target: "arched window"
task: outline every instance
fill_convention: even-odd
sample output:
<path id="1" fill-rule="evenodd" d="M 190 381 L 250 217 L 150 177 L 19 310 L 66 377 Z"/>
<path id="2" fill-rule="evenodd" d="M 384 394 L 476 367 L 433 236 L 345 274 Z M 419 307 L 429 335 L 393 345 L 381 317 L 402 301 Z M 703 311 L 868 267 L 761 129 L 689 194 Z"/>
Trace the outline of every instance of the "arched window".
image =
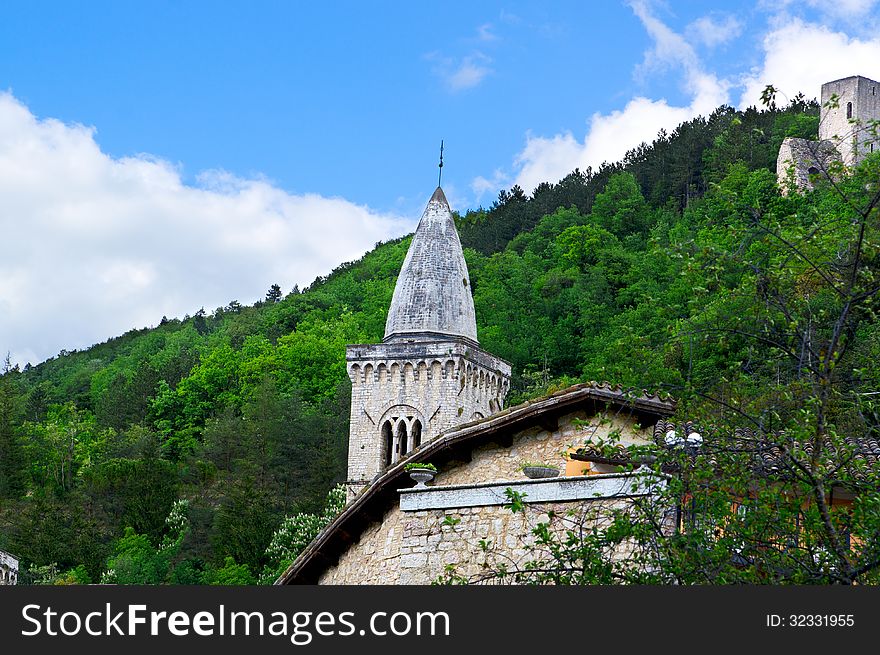
<path id="1" fill-rule="evenodd" d="M 393 434 L 392 425 L 390 421 L 386 421 L 382 427 L 383 459 L 383 465 L 387 466 L 392 463 L 394 451 Z"/>
<path id="2" fill-rule="evenodd" d="M 395 405 L 387 410 L 379 420 L 379 436 L 377 440 L 380 445 L 380 453 L 382 466 L 387 467 L 397 463 L 410 452 L 420 446 L 422 442 L 424 426 L 424 419 L 417 409 L 408 405 Z"/>
<path id="3" fill-rule="evenodd" d="M 411 449 L 414 450 L 421 445 L 421 433 L 422 429 L 420 421 L 417 418 L 413 423 L 411 433 Z"/>
<path id="4" fill-rule="evenodd" d="M 851 119 L 853 113 L 852 108 L 853 110 L 852 102 L 848 102 L 846 108 L 846 115 L 847 119 Z"/>
<path id="5" fill-rule="evenodd" d="M 405 421 L 400 421 L 397 426 L 397 431 L 396 438 L 397 446 L 395 449 L 395 453 L 394 462 L 398 461 L 408 450 L 407 439 L 407 427 Z"/>

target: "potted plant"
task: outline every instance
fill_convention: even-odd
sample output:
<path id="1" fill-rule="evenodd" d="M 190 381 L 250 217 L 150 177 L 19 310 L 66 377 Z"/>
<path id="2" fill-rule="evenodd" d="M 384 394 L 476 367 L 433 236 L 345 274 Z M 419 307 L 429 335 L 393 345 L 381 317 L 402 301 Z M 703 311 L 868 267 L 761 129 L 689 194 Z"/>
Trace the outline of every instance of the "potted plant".
<path id="1" fill-rule="evenodd" d="M 527 462 L 523 462 L 519 467 L 528 478 L 532 479 L 547 478 L 559 476 L 559 468 L 542 462 Z"/>
<path id="2" fill-rule="evenodd" d="M 422 488 L 426 487 L 426 483 L 431 481 L 437 473 L 437 469 L 433 464 L 427 463 L 413 462 L 405 465 L 404 470 L 409 473 L 409 477 L 417 483 L 414 488 Z"/>

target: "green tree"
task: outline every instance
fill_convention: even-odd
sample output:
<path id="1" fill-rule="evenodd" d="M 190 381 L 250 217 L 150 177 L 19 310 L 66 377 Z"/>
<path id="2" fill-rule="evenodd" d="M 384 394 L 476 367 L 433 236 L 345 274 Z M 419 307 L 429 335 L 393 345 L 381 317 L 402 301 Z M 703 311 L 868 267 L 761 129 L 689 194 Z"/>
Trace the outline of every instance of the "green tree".
<path id="1" fill-rule="evenodd" d="M 279 517 L 268 488 L 250 475 L 232 482 L 216 514 L 210 539 L 217 561 L 224 561 L 226 557 L 231 557 L 236 561 L 248 566 L 249 570 L 260 570 L 264 552 L 271 539 L 273 529 Z"/>
<path id="2" fill-rule="evenodd" d="M 716 291 L 709 301 L 695 299 L 693 315 L 682 322 L 669 347 L 685 372 L 679 411 L 682 421 L 671 427 L 664 442 L 628 448 L 632 468 L 662 484 L 651 497 L 635 497 L 610 507 L 587 509 L 579 516 L 555 516 L 535 528 L 533 556 L 520 568 L 492 566 L 485 575 L 533 583 L 639 583 L 643 584 L 756 583 L 880 583 L 880 476 L 872 446 L 879 428 L 875 373 L 852 349 L 858 335 L 874 331 L 880 281 L 877 254 L 880 250 L 880 156 L 868 159 L 861 167 L 808 195 L 783 198 L 776 193 L 729 197 L 720 191 L 715 202 L 736 204 L 727 208 L 723 228 L 705 231 L 701 251 L 688 274 Z M 762 188 L 765 173 L 755 172 L 745 188 Z M 445 581 L 462 581 L 451 570 Z M 701 430 L 683 420 L 699 419 Z M 842 494 L 852 502 L 833 503 Z"/>
<path id="3" fill-rule="evenodd" d="M 202 584 L 213 585 L 252 585 L 256 583 L 256 579 L 246 565 L 237 565 L 233 557 L 226 557 L 222 567 L 217 569 L 210 569 L 204 573 L 202 580 Z"/>
<path id="4" fill-rule="evenodd" d="M 186 515 L 188 508 L 188 501 L 181 500 L 174 504 L 166 520 L 166 533 L 157 549 L 146 535 L 140 534 L 130 527 L 126 527 L 124 536 L 118 540 L 113 555 L 107 560 L 107 568 L 101 579 L 104 584 L 161 584 L 168 581 L 174 560 L 189 529 L 189 522 Z"/>
<path id="5" fill-rule="evenodd" d="M 20 425 L 22 413 L 21 399 L 17 387 L 18 368 L 12 366 L 9 353 L 8 353 L 0 370 L 0 498 L 19 498 L 25 491 L 25 463 L 23 450 L 20 438 Z"/>
<path id="6" fill-rule="evenodd" d="M 203 306 L 200 310 L 195 313 L 192 319 L 193 326 L 199 335 L 205 335 L 209 329 L 206 317 L 206 312 Z"/>
<path id="7" fill-rule="evenodd" d="M 593 205 L 592 214 L 593 219 L 604 229 L 620 238 L 630 235 L 644 234 L 649 227 L 650 212 L 634 176 L 629 173 L 622 173 L 611 176 L 605 188 L 596 198 Z"/>
<path id="8" fill-rule="evenodd" d="M 83 477 L 85 489 L 115 525 L 127 525 L 157 542 L 166 527 L 166 517 L 177 497 L 178 485 L 177 469 L 172 463 L 159 457 L 158 446 L 155 441 L 155 437 L 151 435 L 150 442 L 138 458 L 110 458 L 91 468 Z"/>
<path id="9" fill-rule="evenodd" d="M 281 525 L 274 533 L 265 553 L 267 563 L 260 577 L 260 584 L 272 584 L 324 527 L 340 513 L 345 505 L 345 489 L 343 485 L 336 485 L 327 495 L 323 510 L 320 514 L 302 513 L 287 517 L 282 521 Z"/>
<path id="10" fill-rule="evenodd" d="M 281 300 L 283 295 L 280 286 L 277 284 L 273 284 L 269 289 L 266 294 L 266 302 L 271 303 L 276 303 Z"/>
<path id="11" fill-rule="evenodd" d="M 78 409 L 73 402 L 50 406 L 45 423 L 28 424 L 29 457 L 34 481 L 42 486 L 50 486 L 62 493 L 73 489 L 77 481 L 77 476 L 103 458 L 111 432 L 98 428 L 94 417 L 90 412 Z"/>

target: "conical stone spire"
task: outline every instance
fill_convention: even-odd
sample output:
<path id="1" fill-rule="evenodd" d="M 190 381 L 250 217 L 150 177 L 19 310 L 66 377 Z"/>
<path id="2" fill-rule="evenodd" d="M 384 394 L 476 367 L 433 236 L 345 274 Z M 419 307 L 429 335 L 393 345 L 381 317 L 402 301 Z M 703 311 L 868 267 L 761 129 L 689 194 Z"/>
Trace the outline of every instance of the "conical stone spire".
<path id="1" fill-rule="evenodd" d="M 434 339 L 454 336 L 467 338 L 477 342 L 475 313 L 468 271 L 450 208 L 443 190 L 438 186 L 428 203 L 416 230 L 397 281 L 387 319 L 384 341 L 403 339 Z"/>

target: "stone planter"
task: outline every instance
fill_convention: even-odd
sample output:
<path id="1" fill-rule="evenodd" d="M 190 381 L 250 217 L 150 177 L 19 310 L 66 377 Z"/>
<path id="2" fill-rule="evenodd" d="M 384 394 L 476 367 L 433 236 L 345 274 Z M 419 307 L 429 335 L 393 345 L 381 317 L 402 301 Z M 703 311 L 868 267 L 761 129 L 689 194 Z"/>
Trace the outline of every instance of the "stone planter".
<path id="1" fill-rule="evenodd" d="M 533 479 L 558 477 L 559 473 L 559 469 L 554 467 L 544 466 L 528 466 L 523 468 L 523 471 L 528 478 Z"/>
<path id="2" fill-rule="evenodd" d="M 430 469 L 422 468 L 417 468 L 408 470 L 409 477 L 417 483 L 414 488 L 425 488 L 427 483 L 434 479 L 436 473 Z"/>

